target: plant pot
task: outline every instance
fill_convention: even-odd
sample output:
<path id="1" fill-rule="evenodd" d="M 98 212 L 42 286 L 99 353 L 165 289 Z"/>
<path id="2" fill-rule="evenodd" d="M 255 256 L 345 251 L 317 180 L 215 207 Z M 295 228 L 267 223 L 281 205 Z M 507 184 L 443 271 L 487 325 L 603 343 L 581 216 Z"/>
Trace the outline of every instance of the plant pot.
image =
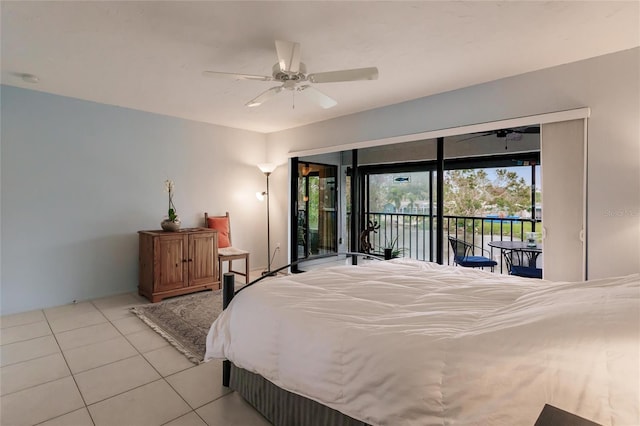
<path id="1" fill-rule="evenodd" d="M 391 248 L 384 248 L 384 258 L 385 260 L 389 260 L 393 258 L 393 249 Z"/>
<path id="2" fill-rule="evenodd" d="M 174 232 L 179 231 L 180 227 L 180 222 L 176 222 L 166 219 L 161 222 L 161 226 L 164 231 L 170 232 Z"/>

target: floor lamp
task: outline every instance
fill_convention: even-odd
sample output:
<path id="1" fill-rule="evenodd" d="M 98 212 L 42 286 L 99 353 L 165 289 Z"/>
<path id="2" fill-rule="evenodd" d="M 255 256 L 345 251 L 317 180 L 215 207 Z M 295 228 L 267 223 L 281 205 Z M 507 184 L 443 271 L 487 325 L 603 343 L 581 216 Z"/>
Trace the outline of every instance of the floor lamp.
<path id="1" fill-rule="evenodd" d="M 271 173 L 276 169 L 276 165 L 272 163 L 262 163 L 258 164 L 258 168 L 265 174 L 266 178 L 266 191 L 261 193 L 256 194 L 260 200 L 264 199 L 266 196 L 267 208 L 267 242 L 268 262 L 267 271 L 263 272 L 263 276 L 264 275 L 271 273 L 271 262 L 270 239 L 270 219 L 269 200 L 270 196 L 269 191 L 269 177 Z"/>

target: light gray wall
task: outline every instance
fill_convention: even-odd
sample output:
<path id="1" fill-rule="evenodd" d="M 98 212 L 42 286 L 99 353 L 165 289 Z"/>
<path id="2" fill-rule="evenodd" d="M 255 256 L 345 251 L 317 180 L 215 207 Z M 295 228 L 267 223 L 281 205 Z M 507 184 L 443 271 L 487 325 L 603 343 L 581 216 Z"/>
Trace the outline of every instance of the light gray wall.
<path id="1" fill-rule="evenodd" d="M 454 127 L 585 107 L 591 107 L 591 117 L 588 123 L 588 213 L 587 229 L 589 242 L 587 256 L 589 277 L 594 278 L 640 272 L 640 147 L 640 47 L 629 50 L 500 80 L 302 127 L 274 133 L 268 135 L 268 154 L 271 161 L 284 161 L 290 152 L 329 147 L 341 150 L 339 145 Z M 287 186 L 273 187 L 285 195 Z M 286 236 L 277 235 L 279 239 L 286 240 Z"/>
<path id="2" fill-rule="evenodd" d="M 159 228 L 159 223 L 167 213 L 168 199 L 163 183 L 166 178 L 174 180 L 176 187 L 174 201 L 184 227 L 202 226 L 203 213 L 222 214 L 227 210 L 231 213 L 234 245 L 251 250 L 253 268 L 266 266 L 266 255 L 260 255 L 266 240 L 266 207 L 256 199 L 255 193 L 265 188 L 264 176 L 255 165 L 266 159 L 266 137 L 261 134 L 105 105 L 1 85 L 1 241 L 2 247 L 0 296 L 2 315 L 136 290 L 138 267 L 138 230 Z"/>

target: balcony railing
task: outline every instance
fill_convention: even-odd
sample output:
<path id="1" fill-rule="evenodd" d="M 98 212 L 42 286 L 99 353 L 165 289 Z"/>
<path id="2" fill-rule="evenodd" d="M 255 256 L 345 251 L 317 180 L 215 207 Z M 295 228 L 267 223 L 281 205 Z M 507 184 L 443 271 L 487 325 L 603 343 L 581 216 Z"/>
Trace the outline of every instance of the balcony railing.
<path id="1" fill-rule="evenodd" d="M 436 261 L 436 243 L 437 221 L 435 216 L 421 214 L 368 212 L 364 215 L 366 219 L 380 226 L 376 232 L 370 234 L 369 240 L 372 244 L 374 252 L 383 252 L 384 248 L 392 248 L 394 257 L 406 257 L 426 261 Z M 444 239 L 445 243 L 444 252 L 444 257 L 446 264 L 453 264 L 453 259 L 447 237 L 453 236 L 489 251 L 493 259 L 499 262 L 500 267 L 496 268 L 496 272 L 506 272 L 506 267 L 503 268 L 500 250 L 493 250 L 487 245 L 491 241 L 524 241 L 526 232 L 533 232 L 541 229 L 540 220 L 522 218 L 470 217 L 446 215 L 444 219 Z M 478 247 L 473 255 L 483 255 Z"/>

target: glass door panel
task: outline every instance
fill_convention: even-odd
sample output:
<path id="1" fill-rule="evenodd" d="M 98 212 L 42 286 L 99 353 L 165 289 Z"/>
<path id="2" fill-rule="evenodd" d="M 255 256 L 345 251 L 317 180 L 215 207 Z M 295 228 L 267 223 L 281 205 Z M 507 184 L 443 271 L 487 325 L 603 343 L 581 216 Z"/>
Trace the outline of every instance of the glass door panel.
<path id="1" fill-rule="evenodd" d="M 432 185 L 434 172 L 429 171 L 411 171 L 413 172 L 366 174 L 365 198 L 366 202 L 365 225 L 375 228 L 369 235 L 369 241 L 372 246 L 372 252 L 381 254 L 385 248 L 392 248 L 392 257 L 410 257 L 421 260 L 433 260 L 432 248 L 434 243 L 433 230 L 433 222 L 434 206 L 432 201 L 435 196 Z"/>
<path id="2" fill-rule="evenodd" d="M 338 216 L 337 199 L 337 166 L 325 165 L 313 163 L 299 163 L 298 172 L 298 201 L 297 224 L 298 259 L 303 259 L 318 256 L 333 254 L 337 253 L 337 220 Z"/>

